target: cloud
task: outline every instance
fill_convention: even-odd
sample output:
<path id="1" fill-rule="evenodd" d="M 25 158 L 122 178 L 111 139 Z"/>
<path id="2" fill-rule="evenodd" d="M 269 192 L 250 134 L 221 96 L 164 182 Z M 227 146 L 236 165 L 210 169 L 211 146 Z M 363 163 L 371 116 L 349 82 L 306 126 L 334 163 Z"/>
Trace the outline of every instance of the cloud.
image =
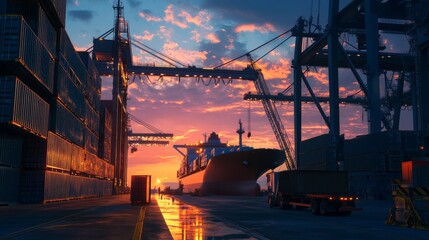
<path id="1" fill-rule="evenodd" d="M 173 5 L 169 5 L 164 11 L 165 14 L 164 21 L 168 22 L 179 27 L 180 28 L 184 29 L 188 27 L 187 23 L 183 21 L 176 19 L 173 9 Z"/>
<path id="2" fill-rule="evenodd" d="M 238 26 L 233 30 L 238 33 L 241 32 L 253 32 L 257 31 L 262 33 L 275 32 L 276 30 L 274 26 L 271 24 L 267 23 L 263 25 L 249 24 L 243 24 Z"/>
<path id="3" fill-rule="evenodd" d="M 81 5 L 79 4 L 79 0 L 67 0 L 67 4 L 77 6 Z"/>
<path id="4" fill-rule="evenodd" d="M 207 39 L 211 42 L 211 43 L 216 44 L 221 42 L 218 37 L 214 34 L 213 33 L 209 33 L 206 38 Z"/>
<path id="5" fill-rule="evenodd" d="M 146 9 L 139 11 L 139 16 L 147 21 L 161 22 L 159 21 L 163 20 L 159 17 L 154 16 L 150 10 Z"/>
<path id="6" fill-rule="evenodd" d="M 87 10 L 72 10 L 68 12 L 69 17 L 73 20 L 76 21 L 82 21 L 88 23 L 93 19 L 93 11 Z"/>
<path id="7" fill-rule="evenodd" d="M 152 34 L 148 31 L 146 29 L 143 33 L 143 35 L 134 35 L 134 39 L 135 37 L 136 39 L 141 41 L 142 40 L 151 41 L 155 35 L 156 34 Z"/>
<path id="8" fill-rule="evenodd" d="M 217 37 L 216 40 L 218 41 L 205 41 L 201 42 L 199 50 L 202 51 L 207 52 L 207 59 L 205 60 L 203 65 L 207 67 L 210 66 L 216 66 L 222 63 L 222 59 L 232 59 L 243 54 L 247 52 L 247 50 L 244 43 L 242 43 L 237 40 L 238 36 L 231 26 L 223 26 L 223 28 L 211 34 Z"/>
<path id="9" fill-rule="evenodd" d="M 141 5 L 142 1 L 136 0 L 127 0 L 127 1 L 132 8 L 135 8 Z"/>

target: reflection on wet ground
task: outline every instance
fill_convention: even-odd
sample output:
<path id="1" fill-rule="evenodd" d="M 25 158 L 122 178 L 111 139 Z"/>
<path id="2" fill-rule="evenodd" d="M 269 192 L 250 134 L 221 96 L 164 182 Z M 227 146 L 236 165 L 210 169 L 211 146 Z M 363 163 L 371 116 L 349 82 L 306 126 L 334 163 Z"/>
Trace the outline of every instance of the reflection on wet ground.
<path id="1" fill-rule="evenodd" d="M 157 198 L 158 205 L 171 234 L 173 238 L 178 240 L 193 239 L 197 240 L 204 239 L 257 239 L 234 226 L 229 226 L 215 217 L 194 206 L 183 203 L 169 196 L 158 195 Z"/>

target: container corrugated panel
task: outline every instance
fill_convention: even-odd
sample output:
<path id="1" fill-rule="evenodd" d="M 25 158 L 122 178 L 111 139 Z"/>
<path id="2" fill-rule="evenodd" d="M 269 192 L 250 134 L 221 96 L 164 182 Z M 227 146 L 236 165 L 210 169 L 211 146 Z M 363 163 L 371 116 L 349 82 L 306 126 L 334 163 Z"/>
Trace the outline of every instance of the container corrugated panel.
<path id="1" fill-rule="evenodd" d="M 83 172 L 84 170 L 85 152 L 85 151 L 83 148 L 76 145 L 72 144 L 71 149 L 71 170 L 77 172 Z"/>
<path id="2" fill-rule="evenodd" d="M 85 101 L 85 122 L 88 127 L 98 136 L 99 132 L 100 122 L 100 118 L 98 112 L 93 109 L 87 101 Z"/>
<path id="3" fill-rule="evenodd" d="M 68 174 L 54 172 L 50 171 L 46 171 L 45 176 L 44 200 L 44 202 L 52 201 L 65 200 L 70 199 L 70 180 L 71 176 Z"/>
<path id="4" fill-rule="evenodd" d="M 15 77 L 0 77 L 0 122 L 5 123 L 9 123 L 20 126 L 37 134 L 45 138 L 47 137 L 48 124 L 49 118 L 49 104 L 47 103 L 29 88 L 18 79 Z"/>
<path id="5" fill-rule="evenodd" d="M 340 171 L 298 171 L 285 171 L 279 172 L 279 191 L 292 194 L 347 194 L 349 189 L 348 180 L 348 173 Z"/>
<path id="6" fill-rule="evenodd" d="M 26 136 L 24 139 L 23 146 L 22 165 L 21 165 L 23 169 L 44 170 L 46 169 L 47 145 L 47 140 L 43 139 L 33 136 Z"/>
<path id="7" fill-rule="evenodd" d="M 86 83 L 88 76 L 87 70 L 76 51 L 65 29 L 62 29 L 61 32 L 60 53 L 64 58 L 60 59 L 61 65 L 62 63 L 66 70 L 74 72 L 74 73 L 80 82 L 81 86 L 86 86 Z"/>
<path id="8" fill-rule="evenodd" d="M 106 163 L 105 172 L 104 177 L 108 179 L 113 179 L 114 177 L 114 165 L 110 163 Z"/>
<path id="9" fill-rule="evenodd" d="M 88 152 L 86 152 L 86 157 L 84 163 L 84 168 L 83 172 L 88 173 L 86 174 L 94 175 L 96 174 L 95 170 L 97 162 L 97 158 L 96 155 L 92 154 Z"/>
<path id="10" fill-rule="evenodd" d="M 86 127 L 85 134 L 85 149 L 92 154 L 98 154 L 98 136 L 95 135 L 92 131 L 87 128 Z"/>
<path id="11" fill-rule="evenodd" d="M 14 167 L 18 168 L 21 166 L 22 156 L 23 138 L 19 136 L 16 136 L 0 134 L 0 166 Z"/>
<path id="12" fill-rule="evenodd" d="M 62 26 L 65 27 L 66 13 L 66 5 L 67 1 L 65 0 L 50 0 L 50 1 L 53 5 L 56 13 L 61 22 Z"/>
<path id="13" fill-rule="evenodd" d="M 29 170 L 21 171 L 20 188 L 20 203 L 43 203 L 44 199 L 45 174 L 44 170 L 37 171 Z"/>
<path id="14" fill-rule="evenodd" d="M 61 64 L 58 64 L 57 69 L 57 79 L 56 92 L 60 100 L 79 118 L 84 120 L 85 114 L 85 99 L 83 94 L 79 87 L 72 81 L 69 75 Z"/>
<path id="15" fill-rule="evenodd" d="M 32 78 L 25 78 L 25 80 L 31 83 L 31 79 L 34 78 L 50 92 L 53 90 L 54 76 L 54 60 L 51 56 L 48 51 L 32 30 L 20 16 L 0 16 L 0 60 L 11 65 L 9 66 L 22 66 L 31 74 Z M 6 72 L 10 71 L 9 67 L 1 69 Z"/>
<path id="16" fill-rule="evenodd" d="M 37 33 L 38 37 L 44 46 L 48 49 L 53 59 L 56 54 L 56 47 L 57 33 L 51 22 L 47 16 L 44 10 L 40 5 L 39 7 L 39 17 L 37 29 Z"/>
<path id="17" fill-rule="evenodd" d="M 0 204 L 4 204 L 17 203 L 19 200 L 20 178 L 20 170 L 17 168 L 12 168 L 4 167 L 0 166 Z"/>
<path id="18" fill-rule="evenodd" d="M 56 101 L 53 105 L 55 114 L 53 125 L 54 125 L 54 132 L 71 141 L 79 146 L 84 146 L 84 132 L 85 130 L 84 123 L 81 121 L 72 113 L 60 102 Z"/>
<path id="19" fill-rule="evenodd" d="M 89 78 L 86 87 L 93 89 L 99 93 L 101 92 L 101 78 L 99 73 L 93 61 L 90 56 L 90 53 L 86 52 L 78 52 L 79 55 L 82 61 L 87 69 Z"/>
<path id="20" fill-rule="evenodd" d="M 72 143 L 71 143 L 51 132 L 49 132 L 47 143 L 47 167 L 55 168 L 67 171 L 70 171 L 71 167 L 72 150 Z"/>
<path id="21" fill-rule="evenodd" d="M 70 183 L 70 195 L 77 198 L 81 198 L 99 196 L 105 196 L 112 195 L 112 191 L 113 185 L 112 181 L 102 180 L 94 178 L 89 178 L 77 176 L 71 176 Z"/>

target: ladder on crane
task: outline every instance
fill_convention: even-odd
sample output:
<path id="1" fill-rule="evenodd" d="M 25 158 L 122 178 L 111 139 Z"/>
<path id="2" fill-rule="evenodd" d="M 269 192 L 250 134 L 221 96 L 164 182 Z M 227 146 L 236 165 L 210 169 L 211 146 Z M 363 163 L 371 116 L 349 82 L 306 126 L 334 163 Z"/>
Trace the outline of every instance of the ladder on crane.
<path id="1" fill-rule="evenodd" d="M 285 163 L 287 170 L 295 170 L 296 166 L 294 158 L 294 151 L 283 124 L 279 115 L 276 107 L 274 103 L 271 99 L 267 98 L 262 98 L 263 107 L 266 114 L 268 118 L 280 148 L 284 151 L 286 155 L 286 159 Z M 250 63 L 251 68 L 255 70 L 259 74 L 254 82 L 258 95 L 265 96 L 271 95 L 261 70 L 257 67 L 250 54 L 246 54 Z"/>

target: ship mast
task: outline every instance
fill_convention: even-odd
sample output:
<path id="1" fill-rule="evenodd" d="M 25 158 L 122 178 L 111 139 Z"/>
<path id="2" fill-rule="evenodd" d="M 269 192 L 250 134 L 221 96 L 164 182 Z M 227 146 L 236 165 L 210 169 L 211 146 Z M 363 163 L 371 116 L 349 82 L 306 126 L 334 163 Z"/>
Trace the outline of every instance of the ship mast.
<path id="1" fill-rule="evenodd" d="M 240 118 L 239 121 L 239 129 L 235 132 L 239 134 L 239 147 L 241 150 L 242 146 L 242 136 L 245 132 L 242 127 L 242 123 Z"/>

